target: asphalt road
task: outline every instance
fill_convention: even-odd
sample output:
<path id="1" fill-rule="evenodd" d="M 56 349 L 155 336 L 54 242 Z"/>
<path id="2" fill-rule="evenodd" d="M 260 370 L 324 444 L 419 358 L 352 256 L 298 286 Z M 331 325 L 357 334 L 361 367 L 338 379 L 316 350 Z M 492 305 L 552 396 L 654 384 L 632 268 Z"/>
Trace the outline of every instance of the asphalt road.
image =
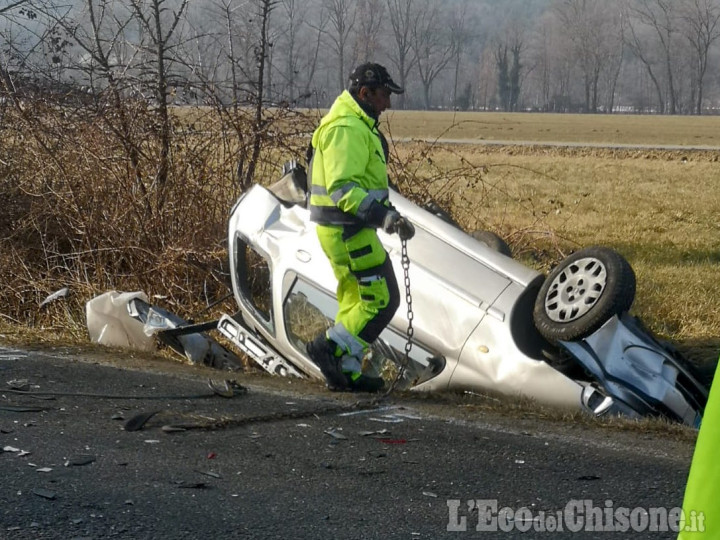
<path id="1" fill-rule="evenodd" d="M 675 538 L 675 532 L 652 532 L 650 519 L 680 505 L 692 451 L 692 441 L 680 442 L 638 432 L 624 432 L 532 418 L 469 413 L 464 407 L 399 396 L 370 408 L 357 405 L 358 396 L 329 394 L 319 384 L 240 374 L 236 378 L 248 391 L 229 399 L 213 395 L 205 384 L 209 375 L 221 379 L 227 374 L 128 356 L 122 353 L 93 356 L 63 351 L 37 353 L 0 348 L 0 482 L 0 538 L 126 538 L 130 539 L 263 538 L 358 539 L 515 538 L 527 528 L 525 537 L 622 538 Z M 27 380 L 31 392 L 77 393 L 146 396 L 142 399 L 58 396 L 51 400 L 8 392 L 8 381 Z M 158 411 L 139 431 L 125 431 L 125 423 L 139 413 Z M 614 526 L 629 532 L 587 530 Z M 496 531 L 476 532 L 478 524 Z M 185 431 L 163 431 L 184 424 Z"/>

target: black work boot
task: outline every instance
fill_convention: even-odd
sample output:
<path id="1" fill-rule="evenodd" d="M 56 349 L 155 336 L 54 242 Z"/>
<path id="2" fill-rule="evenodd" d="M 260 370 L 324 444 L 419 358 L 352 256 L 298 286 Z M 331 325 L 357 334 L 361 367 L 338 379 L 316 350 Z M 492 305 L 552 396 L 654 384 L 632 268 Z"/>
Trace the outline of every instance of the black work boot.
<path id="1" fill-rule="evenodd" d="M 349 390 L 353 392 L 362 392 L 375 393 L 384 389 L 385 383 L 381 377 L 375 377 L 364 375 L 354 378 L 350 374 L 346 374 L 346 378 Z"/>
<path id="2" fill-rule="evenodd" d="M 341 391 L 346 389 L 348 385 L 347 380 L 341 369 L 341 358 L 334 356 L 334 348 L 323 333 L 307 344 L 306 349 L 310 358 L 318 367 L 325 378 L 328 389 L 332 391 Z"/>

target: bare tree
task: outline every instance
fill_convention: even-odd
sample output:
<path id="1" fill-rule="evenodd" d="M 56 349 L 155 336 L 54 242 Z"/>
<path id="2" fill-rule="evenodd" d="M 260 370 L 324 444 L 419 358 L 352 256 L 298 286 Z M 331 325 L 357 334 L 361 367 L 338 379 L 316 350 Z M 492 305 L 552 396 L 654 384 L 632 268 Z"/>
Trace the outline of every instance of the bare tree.
<path id="1" fill-rule="evenodd" d="M 14 9 L 23 6 L 24 4 L 28 4 L 31 0 L 16 0 L 12 1 L 7 5 L 0 7 L 0 15 L 1 15 Z"/>
<path id="2" fill-rule="evenodd" d="M 150 42 L 138 44 L 140 47 L 154 57 L 154 65 L 143 66 L 151 71 L 154 82 L 152 90 L 155 99 L 160 120 L 160 142 L 161 146 L 156 181 L 158 186 L 159 200 L 159 207 L 163 207 L 164 197 L 164 188 L 168 176 L 171 142 L 171 119 L 169 113 L 169 69 L 172 62 L 172 52 L 174 48 L 172 38 L 180 23 L 189 0 L 182 0 L 179 6 L 168 18 L 166 12 L 170 9 L 167 4 L 168 0 L 151 0 L 147 3 L 142 0 L 129 0 L 130 5 L 140 24 L 141 29 Z"/>
<path id="3" fill-rule="evenodd" d="M 0 17 L 7 24 L 0 33 L 0 93 L 2 97 L 2 111 L 4 116 L 6 106 L 11 105 L 24 123 L 23 130 L 17 139 L 21 141 L 26 137 L 33 140 L 53 161 L 53 146 L 58 133 L 56 129 L 48 136 L 44 131 L 46 124 L 42 117 L 34 113 L 34 101 L 56 99 L 60 101 L 65 90 L 75 90 L 72 86 L 62 87 L 58 81 L 53 81 L 53 70 L 60 70 L 57 65 L 63 63 L 59 55 L 65 52 L 65 42 L 58 44 L 59 26 L 54 18 L 46 16 L 45 10 L 53 14 L 57 11 L 57 18 L 61 18 L 60 11 L 67 12 L 50 1 L 45 5 L 35 5 L 30 1 L 25 2 L 12 2 L 3 8 Z"/>
<path id="4" fill-rule="evenodd" d="M 423 88 L 423 98 L 425 110 L 430 109 L 431 105 L 431 89 L 434 81 L 445 68 L 453 57 L 453 45 L 447 30 L 447 24 L 443 17 L 445 11 L 435 3 L 428 0 L 416 0 L 417 8 L 411 28 L 411 41 L 412 49 Z"/>
<path id="5" fill-rule="evenodd" d="M 389 48 L 389 57 L 398 74 L 401 86 L 406 88 L 409 74 L 414 67 L 417 59 L 412 53 L 412 25 L 414 17 L 413 0 L 386 0 L 388 9 L 389 19 L 394 46 Z M 406 94 L 400 94 L 398 101 L 398 108 L 405 109 Z"/>
<path id="6" fill-rule="evenodd" d="M 698 115 L 702 114 L 704 93 L 705 78 L 707 71 L 710 51 L 712 46 L 720 37 L 720 6 L 717 0 L 685 0 L 682 5 L 680 17 L 684 23 L 682 31 L 691 46 L 693 55 L 693 73 L 692 90 L 693 112 Z"/>
<path id="7" fill-rule="evenodd" d="M 287 91 L 287 98 L 289 103 L 294 104 L 299 70 L 300 55 L 298 53 L 298 37 L 300 28 L 304 21 L 305 9 L 299 9 L 298 0 L 280 0 L 280 10 L 284 16 L 284 31 L 281 33 L 285 43 L 285 57 L 284 68 L 281 72 L 285 80 Z"/>
<path id="8" fill-rule="evenodd" d="M 147 182 L 141 164 L 143 151 L 142 146 L 148 141 L 137 139 L 132 110 L 128 107 L 128 101 L 139 88 L 140 79 L 133 72 L 136 53 L 129 52 L 126 41 L 128 29 L 133 22 L 132 14 L 125 9 L 117 9 L 114 0 L 86 0 L 77 6 L 76 18 L 71 18 L 67 10 L 59 10 L 48 3 L 34 9 L 45 17 L 54 29 L 62 29 L 79 51 L 79 57 L 75 64 L 69 67 L 77 77 L 72 77 L 88 88 L 87 98 L 81 104 L 88 107 L 92 101 L 94 116 L 115 139 L 124 150 L 133 184 L 132 190 L 141 195 L 131 202 L 137 205 L 134 210 L 141 220 L 151 218 L 161 200 L 150 198 L 152 180 Z M 162 130 L 165 149 L 169 148 L 169 127 Z M 163 183 L 157 174 L 153 183 L 158 186 Z"/>
<path id="9" fill-rule="evenodd" d="M 245 176 L 243 187 L 247 188 L 252 185 L 260 153 L 265 128 L 264 113 L 264 104 L 263 100 L 266 62 L 269 44 L 268 39 L 268 29 L 270 14 L 276 5 L 276 0 L 257 0 L 260 19 L 260 33 L 259 40 L 254 47 L 257 70 L 257 76 L 255 86 L 255 110 L 252 151 Z"/>
<path id="10" fill-rule="evenodd" d="M 659 60 L 657 59 L 654 48 L 647 45 L 639 28 L 640 25 L 631 18 L 630 11 L 626 11 L 625 19 L 628 21 L 628 31 L 626 35 L 626 43 L 629 49 L 645 68 L 647 74 L 651 81 L 656 94 L 657 104 L 657 109 L 660 114 L 665 113 L 666 107 L 665 93 L 660 78 L 660 70 L 657 65 Z"/>
<path id="11" fill-rule="evenodd" d="M 423 0 L 272 0 L 265 24 L 260 0 L 211 0 L 205 3 L 175 0 L 0 0 L 1 39 L 0 62 L 14 80 L 20 72 L 37 74 L 49 86 L 76 82 L 102 90 L 108 98 L 116 86 L 121 98 L 130 91 L 151 105 L 159 138 L 165 137 L 174 120 L 163 112 L 174 102 L 210 102 L 219 110 L 232 103 L 235 113 L 250 103 L 254 114 L 258 103 L 327 105 L 337 89 L 344 87 L 350 64 L 370 60 L 386 63 L 394 78 L 404 87 L 421 87 L 420 108 L 438 105 L 430 93 L 442 91 L 442 105 L 469 107 L 471 102 L 495 107 L 494 98 L 510 109 L 527 104 L 541 110 L 611 111 L 618 105 L 641 104 L 644 110 L 696 114 L 720 103 L 720 81 L 716 59 L 720 49 L 720 0 L 506 0 L 448 0 L 444 3 Z M 163 156 L 156 171 L 143 171 L 143 182 L 149 187 L 153 179 L 162 187 L 171 155 Z M 243 147 L 250 157 L 252 121 L 245 123 Z M 478 72 L 490 66 L 493 77 L 478 80 Z M 94 24 L 101 38 L 102 53 L 92 39 Z M 394 105 L 404 109 L 410 97 L 402 94 Z M 97 21 L 90 20 L 90 1 Z M 44 21 L 30 19 L 43 12 Z M 54 5 L 55 19 L 47 18 Z M 523 26 L 522 36 L 512 34 Z M 248 171 L 245 161 L 242 184 Z M 262 81 L 257 80 L 262 62 Z M 492 98 L 484 89 L 493 88 Z"/>
<path id="12" fill-rule="evenodd" d="M 122 73 L 132 65 L 132 58 L 124 58 L 124 63 L 117 62 L 124 39 L 124 33 L 132 21 L 130 15 L 122 19 L 120 14 L 113 11 L 110 3 L 106 1 L 96 3 L 91 0 L 87 0 L 85 5 L 90 23 L 85 31 L 79 26 L 74 25 L 67 27 L 78 45 L 93 61 L 89 66 L 91 85 L 100 84 L 99 91 L 106 83 L 112 105 L 117 117 L 117 123 L 110 117 L 103 115 L 102 120 L 117 137 L 128 156 L 136 187 L 143 195 L 142 199 L 146 200 L 146 210 L 151 214 L 153 209 L 147 196 L 148 192 L 140 166 L 140 141 L 134 140 L 130 119 L 124 101 L 125 90 L 133 84 L 122 79 Z M 93 76 L 96 70 L 99 77 Z"/>
<path id="13" fill-rule="evenodd" d="M 336 54 L 337 64 L 336 82 L 338 83 L 338 89 L 344 88 L 346 79 L 348 75 L 346 72 L 346 54 L 348 53 L 350 37 L 355 25 L 357 12 L 354 0 L 323 0 L 323 4 L 328 15 L 329 23 L 329 28 L 324 32 L 330 42 L 331 47 Z"/>
<path id="14" fill-rule="evenodd" d="M 616 2 L 615 5 L 616 9 L 610 14 L 613 21 L 610 26 L 609 43 L 609 52 L 607 74 L 608 87 L 607 89 L 606 110 L 610 113 L 614 113 L 618 83 L 623 65 L 624 65 L 626 52 L 626 44 L 627 22 L 624 16 L 621 4 Z"/>
<path id="15" fill-rule="evenodd" d="M 385 15 L 384 11 L 385 7 L 382 0 L 358 0 L 357 6 L 358 20 L 355 51 L 353 63 L 363 62 L 373 60 L 377 55 L 379 49 L 380 33 L 382 29 Z"/>
<path id="16" fill-rule="evenodd" d="M 321 50 L 323 45 L 323 38 L 328 33 L 329 15 L 324 3 L 302 3 L 298 9 L 307 11 L 307 17 L 303 16 L 306 29 L 305 35 L 297 43 L 299 49 L 295 57 L 298 61 L 297 74 L 303 77 L 298 83 L 301 99 L 305 100 L 314 95 L 316 99 L 314 105 L 319 105 L 322 99 L 321 92 L 318 88 L 316 77 L 318 70 Z"/>
<path id="17" fill-rule="evenodd" d="M 614 49 L 621 41 L 615 39 L 617 24 L 617 18 L 612 14 L 613 2 L 606 2 L 601 4 L 590 0 L 562 0 L 557 6 L 557 13 L 563 25 L 563 29 L 573 46 L 572 52 L 583 74 L 585 111 L 593 113 L 598 111 L 600 77 L 609 66 L 614 56 Z"/>
<path id="18" fill-rule="evenodd" d="M 526 50 L 526 32 L 525 21 L 517 17 L 509 17 L 504 26 L 494 39 L 495 58 L 498 75 L 498 97 L 502 108 L 507 111 L 517 111 L 520 104 L 521 88 L 523 79 L 522 74 L 524 66 L 523 56 Z"/>
<path id="19" fill-rule="evenodd" d="M 495 50 L 495 59 L 498 76 L 498 96 L 502 109 L 506 111 L 510 111 L 510 83 L 509 68 L 508 47 L 506 43 L 497 43 Z"/>
<path id="20" fill-rule="evenodd" d="M 476 32 L 473 30 L 475 26 L 475 22 L 470 15 L 467 2 L 463 2 L 460 6 L 455 7 L 452 11 L 450 16 L 449 29 L 450 38 L 452 49 L 452 59 L 454 66 L 452 101 L 454 107 L 458 107 L 458 89 L 459 81 L 467 50 L 471 45 L 476 36 Z"/>
<path id="21" fill-rule="evenodd" d="M 513 112 L 518 110 L 519 100 L 521 87 L 520 80 L 522 68 L 521 58 L 524 47 L 522 41 L 514 41 L 510 43 L 504 41 L 496 44 L 495 54 L 495 58 L 498 75 L 498 95 L 501 107 L 506 111 Z"/>
<path id="22" fill-rule="evenodd" d="M 273 91 L 282 104 L 293 105 L 301 104 L 317 93 L 319 88 L 324 95 L 328 85 L 319 83 L 317 75 L 322 65 L 321 53 L 323 46 L 338 51 L 337 35 L 331 22 L 331 13 L 335 13 L 327 1 L 276 0 L 277 8 L 273 12 L 273 23 L 268 35 L 268 64 L 274 80 L 268 76 L 267 83 L 279 80 L 273 87 Z M 351 39 L 350 32 L 343 30 L 346 35 L 342 45 L 344 59 L 349 59 Z M 344 87 L 344 77 L 335 72 L 332 77 L 336 80 L 341 80 Z M 312 105 L 320 105 L 323 97 Z"/>
<path id="23" fill-rule="evenodd" d="M 661 112 L 676 114 L 678 107 L 678 92 L 676 79 L 677 61 L 677 40 L 679 32 L 678 23 L 678 7 L 677 2 L 670 0 L 636 0 L 630 7 L 631 18 L 629 22 L 629 27 L 631 40 L 629 44 L 646 67 L 650 76 L 657 88 L 661 104 Z M 643 25 L 651 30 L 656 39 L 642 42 L 636 28 L 637 24 Z M 659 79 L 656 72 L 657 67 L 656 63 L 660 64 L 665 80 L 664 88 L 666 92 L 663 100 Z M 658 52 L 659 58 L 655 59 L 653 55 L 653 49 Z"/>
<path id="24" fill-rule="evenodd" d="M 481 110 L 489 110 L 496 94 L 497 83 L 496 82 L 497 72 L 495 65 L 493 52 L 490 47 L 485 47 L 479 51 L 479 57 L 475 59 L 476 65 L 473 84 L 475 91 L 473 103 L 474 107 Z"/>
<path id="25" fill-rule="evenodd" d="M 58 72 L 62 67 L 61 57 L 68 45 L 59 34 L 57 24 L 50 18 L 40 19 L 46 12 L 67 13 L 68 7 L 53 0 L 38 3 L 30 0 L 12 1 L 0 8 L 0 18 L 5 24 L 0 34 L 0 58 L 2 58 L 3 79 L 9 83 L 13 75 L 26 74 L 35 79 L 52 77 L 53 68 Z"/>
<path id="26" fill-rule="evenodd" d="M 564 51 L 568 48 L 565 44 L 566 37 L 561 28 L 556 11 L 550 11 L 541 16 L 530 46 L 531 53 L 529 60 L 533 67 L 533 96 L 530 100 L 534 106 L 541 110 L 555 110 L 554 102 L 558 94 L 562 95 L 567 87 L 563 84 L 567 77 L 557 68 L 563 64 L 559 60 L 559 53 Z"/>
<path id="27" fill-rule="evenodd" d="M 224 22 L 225 38 L 227 43 L 226 58 L 229 67 L 231 79 L 232 104 L 234 108 L 238 108 L 240 101 L 239 93 L 238 60 L 235 45 L 235 24 L 234 26 L 235 13 L 238 9 L 246 7 L 241 3 L 235 3 L 234 0 L 220 0 L 219 6 Z"/>

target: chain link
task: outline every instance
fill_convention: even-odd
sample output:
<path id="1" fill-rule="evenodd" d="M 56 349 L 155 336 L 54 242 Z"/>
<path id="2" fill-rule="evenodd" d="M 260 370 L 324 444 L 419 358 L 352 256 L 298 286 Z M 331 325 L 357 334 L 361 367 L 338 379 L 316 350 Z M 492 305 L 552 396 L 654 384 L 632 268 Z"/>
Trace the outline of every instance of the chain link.
<path id="1" fill-rule="evenodd" d="M 407 334 L 407 341 L 405 345 L 405 364 L 406 366 L 409 359 L 409 355 L 413 345 L 412 338 L 414 334 L 413 321 L 414 315 L 412 307 L 412 297 L 411 293 L 409 271 L 410 265 L 410 261 L 407 250 L 407 239 L 401 239 L 401 262 L 404 274 L 405 295 L 406 299 L 408 323 Z"/>
<path id="2" fill-rule="evenodd" d="M 407 250 L 407 239 L 401 239 L 401 264 L 403 269 L 405 292 L 405 296 L 407 307 L 407 313 L 408 325 L 406 333 L 407 339 L 404 350 L 404 356 L 399 370 L 393 382 L 388 389 L 385 395 L 386 397 L 395 389 L 399 382 L 403 377 L 410 360 L 409 356 L 413 345 L 412 339 L 414 334 L 413 321 L 414 315 L 412 307 L 412 297 L 411 293 L 409 271 L 410 265 L 410 261 Z"/>

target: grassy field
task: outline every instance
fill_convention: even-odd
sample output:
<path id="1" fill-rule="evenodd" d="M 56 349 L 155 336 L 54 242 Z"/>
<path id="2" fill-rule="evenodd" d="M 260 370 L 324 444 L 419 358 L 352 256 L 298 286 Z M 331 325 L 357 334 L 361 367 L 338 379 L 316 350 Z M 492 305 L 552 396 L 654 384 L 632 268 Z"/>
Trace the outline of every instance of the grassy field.
<path id="1" fill-rule="evenodd" d="M 706 117 L 630 115 L 594 115 L 527 113 L 467 112 L 436 112 L 392 111 L 385 113 L 384 122 L 385 128 L 395 137 L 475 139 L 493 141 L 581 142 L 590 143 L 653 145 L 720 146 L 720 116 Z"/>

